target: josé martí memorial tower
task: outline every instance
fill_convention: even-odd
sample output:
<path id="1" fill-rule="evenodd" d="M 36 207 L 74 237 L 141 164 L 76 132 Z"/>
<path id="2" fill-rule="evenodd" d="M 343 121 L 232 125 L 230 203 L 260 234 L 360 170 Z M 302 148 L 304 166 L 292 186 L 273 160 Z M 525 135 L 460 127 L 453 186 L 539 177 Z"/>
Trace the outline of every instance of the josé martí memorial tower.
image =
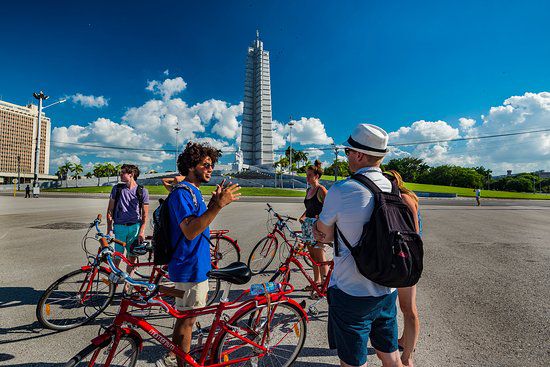
<path id="1" fill-rule="evenodd" d="M 248 49 L 244 94 L 244 101 L 241 144 L 241 148 L 243 156 L 243 162 L 245 165 L 271 167 L 274 162 L 272 134 L 272 115 L 270 73 L 269 52 L 264 50 L 263 43 L 259 37 L 259 32 L 257 31 L 255 40 Z"/>

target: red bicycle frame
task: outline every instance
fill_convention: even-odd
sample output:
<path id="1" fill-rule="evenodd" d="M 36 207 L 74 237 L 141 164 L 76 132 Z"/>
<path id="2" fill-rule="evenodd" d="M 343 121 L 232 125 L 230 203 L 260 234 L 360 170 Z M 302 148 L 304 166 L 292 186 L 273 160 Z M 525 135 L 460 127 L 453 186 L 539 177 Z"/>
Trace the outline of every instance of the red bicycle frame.
<path id="1" fill-rule="evenodd" d="M 222 333 L 226 332 L 252 346 L 261 353 L 252 356 L 206 365 L 213 367 L 221 367 L 250 360 L 251 358 L 264 356 L 268 351 L 266 347 L 235 332 L 229 325 L 243 314 L 254 308 L 267 306 L 267 297 L 270 297 L 270 304 L 275 306 L 283 301 L 293 304 L 302 312 L 302 316 L 307 322 L 307 315 L 297 303 L 285 296 L 293 290 L 285 290 L 280 292 L 262 296 L 257 296 L 249 300 L 237 302 L 250 291 L 246 290 L 233 302 L 221 302 L 217 305 L 186 311 L 178 311 L 162 300 L 158 299 L 171 316 L 183 319 L 196 317 L 209 314 L 215 314 L 214 319 L 198 361 L 189 354 L 184 352 L 167 337 L 144 319 L 127 313 L 129 307 L 144 309 L 155 305 L 137 303 L 130 299 L 122 299 L 119 312 L 112 324 L 105 333 L 92 340 L 92 344 L 101 345 L 109 341 L 114 336 L 113 344 L 105 365 L 109 365 L 112 360 L 121 337 L 128 334 L 134 335 L 140 342 L 141 350 L 141 337 L 134 329 L 121 326 L 125 323 L 136 326 L 148 334 L 165 348 L 174 353 L 180 358 L 193 367 L 203 367 L 207 361 L 213 362 L 216 357 L 209 352 L 217 349 Z M 239 309 L 229 320 L 222 320 L 223 311 Z M 93 356 L 93 361 L 98 356 L 99 350 Z"/>

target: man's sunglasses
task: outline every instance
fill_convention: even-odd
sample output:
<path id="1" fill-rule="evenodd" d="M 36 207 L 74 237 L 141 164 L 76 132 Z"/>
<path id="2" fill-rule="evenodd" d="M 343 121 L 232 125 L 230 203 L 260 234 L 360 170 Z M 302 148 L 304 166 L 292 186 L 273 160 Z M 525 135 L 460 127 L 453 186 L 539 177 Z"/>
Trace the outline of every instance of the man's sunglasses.
<path id="1" fill-rule="evenodd" d="M 216 164 L 204 163 L 202 166 L 206 169 L 210 169 L 210 168 L 214 169 L 215 165 Z"/>
<path id="2" fill-rule="evenodd" d="M 345 148 L 344 151 L 346 156 L 348 156 L 352 150 L 353 149 L 347 148 Z"/>

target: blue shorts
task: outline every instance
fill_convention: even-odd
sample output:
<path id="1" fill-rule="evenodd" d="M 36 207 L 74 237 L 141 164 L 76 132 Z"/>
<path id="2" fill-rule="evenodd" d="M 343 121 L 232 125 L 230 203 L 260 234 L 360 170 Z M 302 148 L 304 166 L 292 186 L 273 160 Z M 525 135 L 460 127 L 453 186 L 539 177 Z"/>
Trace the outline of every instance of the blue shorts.
<path id="1" fill-rule="evenodd" d="M 398 333 L 396 299 L 398 291 L 379 297 L 357 297 L 349 295 L 336 287 L 329 287 L 328 292 L 329 311 L 328 328 L 329 349 L 337 349 L 339 358 L 346 363 L 353 366 L 361 366 L 367 362 L 367 345 L 369 338 L 373 347 L 380 352 L 389 353 L 398 350 Z"/>
<path id="2" fill-rule="evenodd" d="M 115 244 L 115 251 L 123 253 L 126 249 L 126 256 L 137 256 L 132 254 L 130 250 L 133 243 L 137 241 L 141 224 L 136 222 L 135 224 L 127 225 L 115 224 L 113 229 L 115 236 L 115 238 L 126 243 L 126 246 L 124 247 L 118 244 Z"/>

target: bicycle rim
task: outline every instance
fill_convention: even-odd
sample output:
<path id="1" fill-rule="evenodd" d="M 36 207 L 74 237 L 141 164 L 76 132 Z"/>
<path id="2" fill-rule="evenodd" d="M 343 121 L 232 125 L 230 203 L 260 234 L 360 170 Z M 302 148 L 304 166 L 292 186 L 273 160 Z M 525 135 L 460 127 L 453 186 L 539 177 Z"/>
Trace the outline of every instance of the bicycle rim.
<path id="1" fill-rule="evenodd" d="M 249 257 L 248 261 L 248 265 L 251 271 L 254 275 L 264 272 L 271 263 L 275 256 L 278 249 L 278 244 L 275 238 L 271 237 L 265 237 L 257 243 Z"/>
<path id="2" fill-rule="evenodd" d="M 91 345 L 84 349 L 70 360 L 64 367 L 78 367 L 91 366 L 98 367 L 105 366 L 108 357 L 112 349 L 114 337 L 107 345 L 100 346 Z M 134 337 L 122 336 L 119 342 L 112 360 L 109 365 L 112 367 L 132 367 L 136 365 L 137 359 L 139 352 L 139 343 Z"/>
<path id="3" fill-rule="evenodd" d="M 227 266 L 232 263 L 240 261 L 240 252 L 237 247 L 232 241 L 225 237 L 221 236 L 217 237 L 212 237 L 210 240 L 211 260 L 214 267 L 218 268 L 222 268 Z"/>
<path id="4" fill-rule="evenodd" d="M 39 322 L 48 328 L 55 330 L 67 330 L 84 324 L 92 320 L 100 314 L 111 302 L 113 298 L 116 286 L 109 281 L 109 274 L 105 271 L 101 269 L 97 269 L 97 273 L 93 275 L 94 268 L 87 270 L 78 270 L 68 274 L 58 280 L 49 287 L 40 300 L 37 306 L 37 315 Z"/>
<path id="5" fill-rule="evenodd" d="M 276 304 L 271 307 L 271 317 L 267 317 L 268 311 L 267 307 L 254 308 L 244 313 L 231 324 L 235 327 L 234 332 L 268 348 L 268 352 L 260 358 L 261 350 L 228 333 L 222 335 L 215 354 L 220 363 L 226 362 L 242 358 L 251 358 L 241 363 L 232 364 L 232 366 L 285 367 L 290 366 L 295 360 L 303 347 L 307 331 L 306 322 L 301 313 L 295 305 L 286 302 Z M 267 330 L 268 320 L 269 318 L 269 333 Z"/>

